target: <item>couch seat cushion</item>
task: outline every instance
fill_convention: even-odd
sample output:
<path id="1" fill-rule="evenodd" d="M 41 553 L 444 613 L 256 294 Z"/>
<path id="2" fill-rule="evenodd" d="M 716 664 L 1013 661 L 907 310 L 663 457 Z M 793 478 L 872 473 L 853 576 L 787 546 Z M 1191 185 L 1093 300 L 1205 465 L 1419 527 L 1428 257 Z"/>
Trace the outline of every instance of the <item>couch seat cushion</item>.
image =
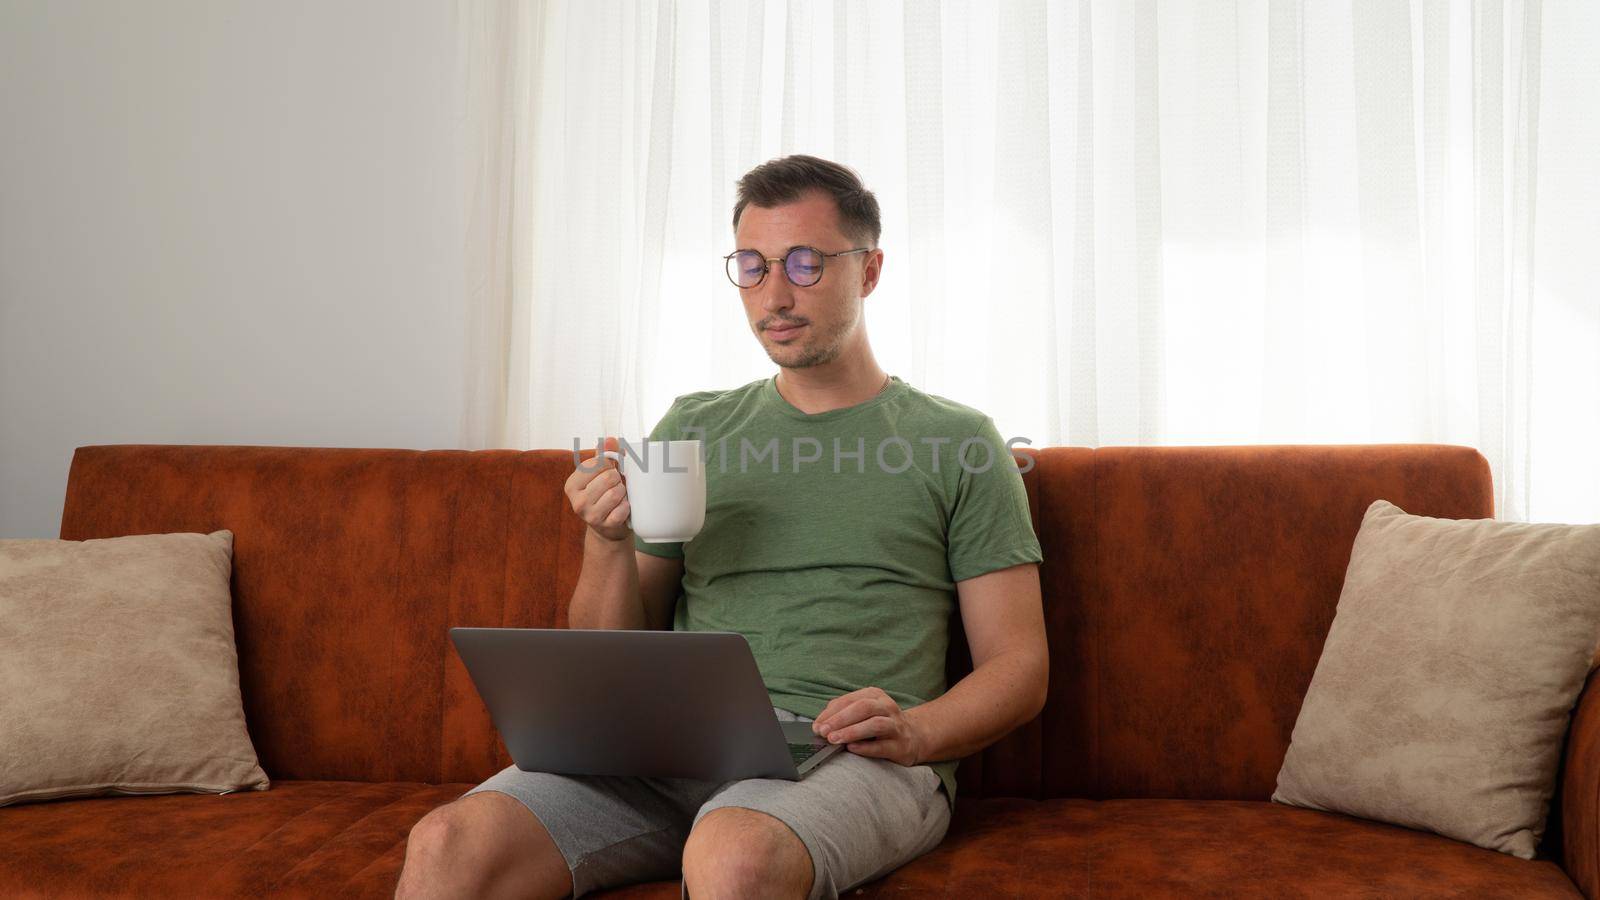
<path id="1" fill-rule="evenodd" d="M 1546 860 L 1527 861 L 1434 835 L 1327 813 L 1263 802 L 1148 800 L 1115 801 L 972 799 L 959 802 L 951 833 L 937 850 L 862 890 L 861 895 L 1130 897 L 1166 894 L 1235 896 L 1340 895 L 1579 897 L 1563 870 Z M 289 896 L 392 897 L 410 827 L 430 810 L 463 794 L 470 784 L 277 781 L 269 791 L 223 795 L 175 795 L 60 800 L 0 809 L 0 896 Z M 603 894 L 609 898 L 678 897 L 677 882 L 658 882 Z"/>
<path id="2" fill-rule="evenodd" d="M 1524 860 L 1438 836 L 1335 814 L 1251 801 L 1125 800 L 1104 801 L 988 799 L 959 802 L 950 834 L 938 849 L 871 886 L 880 894 L 909 893 L 932 896 L 1002 896 L 1035 892 L 1069 897 L 1216 896 L 1461 896 L 1580 897 L 1574 885 L 1554 862 Z"/>
<path id="3" fill-rule="evenodd" d="M 185 794 L 60 800 L 0 808 L 0 897 L 33 896 L 287 896 L 392 897 L 410 827 L 430 810 L 463 794 L 471 784 L 447 784 L 274 781 L 270 790 L 218 795 Z"/>

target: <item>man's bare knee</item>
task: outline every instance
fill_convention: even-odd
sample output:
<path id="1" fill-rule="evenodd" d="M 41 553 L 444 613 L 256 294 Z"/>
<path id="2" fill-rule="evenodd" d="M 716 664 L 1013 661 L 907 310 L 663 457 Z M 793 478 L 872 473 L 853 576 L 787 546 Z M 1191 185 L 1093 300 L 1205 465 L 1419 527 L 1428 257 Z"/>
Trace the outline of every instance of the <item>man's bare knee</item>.
<path id="1" fill-rule="evenodd" d="M 421 898 L 456 896 L 562 898 L 571 893 L 571 875 L 558 849 L 539 820 L 516 799 L 497 792 L 481 792 L 450 802 L 428 813 L 413 827 L 408 838 L 404 866 L 397 889 L 396 898 Z"/>
<path id="2" fill-rule="evenodd" d="M 461 800 L 456 800 L 433 809 L 413 826 L 408 836 L 406 862 L 408 867 L 422 865 L 430 868 L 447 865 L 451 861 L 462 857 L 472 826 L 470 813 L 461 809 Z"/>
<path id="3" fill-rule="evenodd" d="M 805 896 L 810 892 L 814 866 L 807 848 L 786 824 L 774 817 L 758 811 L 734 807 L 724 807 L 708 812 L 692 830 L 683 854 L 683 870 L 687 891 L 695 898 L 762 896 L 772 897 Z"/>

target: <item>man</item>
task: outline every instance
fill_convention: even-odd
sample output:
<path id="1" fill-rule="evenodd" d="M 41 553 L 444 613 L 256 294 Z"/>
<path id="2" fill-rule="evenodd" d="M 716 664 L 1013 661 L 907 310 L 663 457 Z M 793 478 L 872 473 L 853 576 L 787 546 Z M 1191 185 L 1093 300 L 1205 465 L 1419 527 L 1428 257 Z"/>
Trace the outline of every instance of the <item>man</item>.
<path id="1" fill-rule="evenodd" d="M 977 410 L 918 390 L 879 368 L 868 340 L 862 309 L 883 271 L 878 203 L 850 169 L 815 157 L 791 156 L 762 164 L 741 179 L 733 217 L 737 251 L 726 260 L 752 329 L 780 372 L 741 388 L 680 395 L 649 437 L 706 440 L 708 507 L 704 529 L 689 543 L 651 545 L 631 535 L 626 488 L 614 464 L 577 467 L 564 489 L 586 524 L 583 568 L 568 613 L 571 627 L 739 631 L 749 639 L 778 718 L 813 722 L 813 731 L 846 748 L 798 782 L 759 778 L 721 784 L 684 779 L 577 777 L 508 769 L 421 820 L 411 833 L 399 895 L 555 897 L 681 874 L 692 897 L 827 897 L 883 875 L 940 843 L 954 803 L 954 761 L 972 754 L 1038 714 L 1045 700 L 1047 661 L 1037 566 L 1041 558 L 1019 472 L 992 421 Z M 949 615 L 958 608 L 970 647 L 974 671 L 945 691 Z"/>

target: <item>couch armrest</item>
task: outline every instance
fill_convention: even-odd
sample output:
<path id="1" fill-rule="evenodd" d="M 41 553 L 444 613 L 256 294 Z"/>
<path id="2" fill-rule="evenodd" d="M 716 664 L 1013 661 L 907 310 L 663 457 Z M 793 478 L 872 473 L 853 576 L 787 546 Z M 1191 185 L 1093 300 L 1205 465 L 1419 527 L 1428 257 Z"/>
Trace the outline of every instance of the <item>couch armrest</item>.
<path id="1" fill-rule="evenodd" d="M 1565 754 L 1561 802 L 1562 855 L 1565 871 L 1587 898 L 1600 897 L 1600 676 L 1591 675 L 1577 703 Z"/>

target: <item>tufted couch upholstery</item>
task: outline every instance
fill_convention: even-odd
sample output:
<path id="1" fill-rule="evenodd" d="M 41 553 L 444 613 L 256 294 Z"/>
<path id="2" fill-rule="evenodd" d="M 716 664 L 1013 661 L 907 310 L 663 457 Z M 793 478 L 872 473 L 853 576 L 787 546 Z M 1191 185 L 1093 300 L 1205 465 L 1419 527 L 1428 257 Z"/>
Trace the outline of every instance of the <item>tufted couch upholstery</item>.
<path id="1" fill-rule="evenodd" d="M 1433 445 L 1019 449 L 1034 465 L 1024 476 L 1046 561 L 1041 570 L 1051 655 L 1050 701 L 1037 719 L 960 766 L 956 822 L 941 848 L 867 888 L 864 895 L 1106 897 L 1168 895 L 1596 896 L 1600 873 L 1600 690 L 1585 690 L 1566 749 L 1562 783 L 1541 858 L 1529 862 L 1424 833 L 1266 802 L 1335 608 L 1353 539 L 1367 504 L 1381 496 L 1416 514 L 1461 518 L 1492 515 L 1490 472 L 1474 449 Z M 582 527 L 559 490 L 573 463 L 569 451 L 427 451 L 229 446 L 81 446 L 71 464 L 61 538 L 232 529 L 235 536 L 234 610 L 246 714 L 260 759 L 275 784 L 266 792 L 73 800 L 0 808 L 0 896 L 387 896 L 394 890 L 410 825 L 509 762 L 445 633 L 453 625 L 560 626 L 580 568 Z M 616 895 L 677 896 L 675 882 L 632 887 Z M 970 665 L 958 633 L 949 655 L 952 682 Z"/>

